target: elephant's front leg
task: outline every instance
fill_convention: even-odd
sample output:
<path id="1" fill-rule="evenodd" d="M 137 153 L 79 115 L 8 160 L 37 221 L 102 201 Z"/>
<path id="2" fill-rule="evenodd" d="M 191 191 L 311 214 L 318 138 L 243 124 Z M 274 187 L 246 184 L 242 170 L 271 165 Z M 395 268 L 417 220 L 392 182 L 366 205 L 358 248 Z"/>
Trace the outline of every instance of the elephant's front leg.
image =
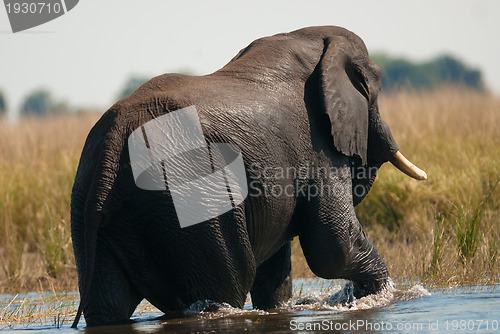
<path id="1" fill-rule="evenodd" d="M 337 187 L 328 187 L 319 195 L 309 199 L 305 216 L 299 234 L 300 242 L 310 269 L 318 276 L 329 279 L 340 278 L 350 279 L 354 282 L 354 295 L 358 298 L 379 291 L 384 288 L 389 279 L 388 271 L 385 263 L 373 245 L 367 238 L 355 215 L 352 200 L 350 177 L 340 177 L 333 180 Z M 327 184 L 320 181 L 317 186 Z"/>

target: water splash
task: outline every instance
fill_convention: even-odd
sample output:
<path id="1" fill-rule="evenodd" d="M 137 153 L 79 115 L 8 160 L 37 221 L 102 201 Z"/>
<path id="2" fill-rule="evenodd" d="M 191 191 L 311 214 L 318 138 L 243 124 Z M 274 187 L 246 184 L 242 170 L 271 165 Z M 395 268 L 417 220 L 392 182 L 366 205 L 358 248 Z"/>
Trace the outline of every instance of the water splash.
<path id="1" fill-rule="evenodd" d="M 383 307 L 401 301 L 407 301 L 429 295 L 431 294 L 422 286 L 417 284 L 408 289 L 397 289 L 394 283 L 391 279 L 386 287 L 381 291 L 358 299 L 353 296 L 353 286 L 351 282 L 347 282 L 343 288 L 338 286 L 336 290 L 332 290 L 323 292 L 316 291 L 297 297 L 292 298 L 286 305 L 291 311 L 302 310 L 310 310 L 325 311 L 329 310 L 339 312 L 371 309 Z"/>
<path id="2" fill-rule="evenodd" d="M 413 299 L 420 298 L 425 296 L 429 296 L 432 294 L 427 290 L 422 286 L 423 285 L 417 284 L 407 290 L 396 290 L 395 293 L 395 298 L 399 301 L 408 301 Z"/>
<path id="3" fill-rule="evenodd" d="M 321 311 L 325 314 L 380 308 L 395 303 L 402 301 L 407 301 L 429 295 L 431 294 L 422 286 L 418 284 L 411 287 L 397 288 L 391 279 L 385 289 L 377 293 L 360 298 L 354 297 L 352 282 L 346 281 L 332 281 L 313 279 L 315 280 L 298 280 L 294 283 L 295 287 L 293 297 L 287 302 L 274 310 L 266 311 L 253 309 L 249 299 L 243 309 L 233 307 L 225 302 L 221 304 L 206 300 L 196 302 L 183 312 L 188 316 L 195 316 L 200 319 L 213 319 L 231 316 L 252 315 L 257 315 L 264 316 L 283 313 L 294 313 L 304 311 Z M 344 284 L 343 288 L 340 284 Z"/>
<path id="4" fill-rule="evenodd" d="M 207 300 L 202 301 L 198 301 L 194 303 L 188 308 L 184 312 L 184 316 L 195 316 L 200 319 L 215 319 L 229 316 L 252 315 L 265 315 L 276 314 L 262 310 L 252 309 L 248 304 L 242 309 L 232 306 L 226 303 L 218 303 L 213 301 Z"/>

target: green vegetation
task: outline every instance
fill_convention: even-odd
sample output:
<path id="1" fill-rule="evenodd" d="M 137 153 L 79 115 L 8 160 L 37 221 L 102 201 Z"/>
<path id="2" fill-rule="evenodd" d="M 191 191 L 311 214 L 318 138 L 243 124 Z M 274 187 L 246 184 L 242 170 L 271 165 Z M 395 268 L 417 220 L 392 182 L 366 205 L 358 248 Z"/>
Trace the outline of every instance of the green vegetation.
<path id="1" fill-rule="evenodd" d="M 21 113 L 27 116 L 29 115 L 44 116 L 52 114 L 61 114 L 66 113 L 70 111 L 70 106 L 65 102 L 56 102 L 48 91 L 41 89 L 32 92 L 26 97 L 21 109 Z"/>
<path id="2" fill-rule="evenodd" d="M 131 76 L 125 84 L 118 96 L 118 99 L 123 99 L 128 97 L 129 96 L 138 88 L 143 84 L 149 80 L 150 79 L 145 77 L 139 76 Z"/>
<path id="3" fill-rule="evenodd" d="M 130 77 L 129 78 L 118 95 L 117 97 L 118 99 L 122 99 L 126 98 L 132 94 L 135 90 L 145 83 L 151 79 L 152 78 L 142 75 L 134 75 Z M 190 75 L 195 75 L 191 70 L 187 69 L 183 69 L 179 70 L 175 72 L 179 74 Z"/>
<path id="4" fill-rule="evenodd" d="M 469 88 L 480 90 L 484 90 L 484 84 L 480 70 L 470 68 L 459 60 L 449 55 L 440 56 L 426 62 L 418 63 L 413 62 L 404 58 L 397 58 L 391 57 L 385 54 L 380 53 L 372 56 L 372 59 L 381 67 L 382 73 L 382 86 L 384 90 L 389 90 L 402 88 L 429 89 L 433 89 L 447 85 L 462 85 Z"/>
<path id="5" fill-rule="evenodd" d="M 7 110 L 7 105 L 5 97 L 3 91 L 0 90 L 0 117 L 3 114 L 5 114 Z"/>

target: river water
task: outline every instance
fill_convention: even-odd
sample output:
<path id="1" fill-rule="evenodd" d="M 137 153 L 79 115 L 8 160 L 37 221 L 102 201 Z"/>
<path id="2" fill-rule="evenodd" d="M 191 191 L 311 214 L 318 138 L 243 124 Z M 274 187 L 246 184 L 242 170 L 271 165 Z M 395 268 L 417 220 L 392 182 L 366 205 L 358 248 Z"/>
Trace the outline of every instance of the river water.
<path id="1" fill-rule="evenodd" d="M 85 323 L 81 320 L 78 330 L 70 329 L 70 318 L 48 320 L 44 322 L 30 321 L 20 324 L 0 322 L 0 331 L 7 333 L 57 333 L 61 334 L 82 332 L 95 333 L 205 333 L 214 332 L 237 333 L 245 332 L 256 333 L 282 333 L 289 332 L 302 333 L 313 332 L 364 333 L 401 332 L 405 333 L 454 332 L 462 332 L 493 333 L 500 332 L 500 285 L 463 286 L 439 288 L 404 282 L 395 282 L 395 288 L 346 303 L 350 296 L 349 290 L 344 288 L 347 282 L 318 279 L 295 279 L 294 284 L 294 296 L 288 304 L 268 312 L 253 310 L 250 299 L 242 310 L 226 305 L 215 305 L 209 302 L 200 302 L 187 309 L 182 317 L 160 318 L 162 314 L 145 302 L 141 303 L 130 324 L 85 329 Z M 12 303 L 12 296 L 0 296 L 0 312 L 16 309 L 22 302 L 25 310 L 30 301 L 26 296 L 18 296 Z M 73 299 L 79 295 L 73 293 L 62 307 L 76 307 L 77 302 Z"/>

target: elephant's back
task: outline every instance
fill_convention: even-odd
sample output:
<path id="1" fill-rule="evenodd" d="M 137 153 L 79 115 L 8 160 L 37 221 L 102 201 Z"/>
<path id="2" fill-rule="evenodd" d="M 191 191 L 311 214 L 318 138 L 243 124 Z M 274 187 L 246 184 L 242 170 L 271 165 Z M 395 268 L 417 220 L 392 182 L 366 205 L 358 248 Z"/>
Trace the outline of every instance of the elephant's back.
<path id="1" fill-rule="evenodd" d="M 241 151 L 248 179 L 249 195 L 245 202 L 246 229 L 257 261 L 261 262 L 270 256 L 280 245 L 295 233 L 288 229 L 296 203 L 295 195 L 288 196 L 283 193 L 295 187 L 293 178 L 276 179 L 273 174 L 279 174 L 281 170 L 298 169 L 308 158 L 307 112 L 298 92 L 288 93 L 283 96 L 281 92 L 257 85 L 253 82 L 218 75 L 196 76 L 166 74 L 152 79 L 137 90 L 128 98 L 117 103 L 105 114 L 92 130 L 82 156 L 77 180 L 91 179 L 102 142 L 118 128 L 125 141 L 123 152 L 117 152 L 121 157 L 121 173 L 116 186 L 123 201 L 120 207 L 112 208 L 115 216 L 109 216 L 110 220 L 126 221 L 131 217 L 138 217 L 136 222 L 131 220 L 129 224 L 143 224 L 151 227 L 151 237 L 159 240 L 179 240 L 176 233 L 183 236 L 185 232 L 173 227 L 175 212 L 171 198 L 166 194 L 159 192 L 153 194 L 137 188 L 134 183 L 128 156 L 126 140 L 131 133 L 152 119 L 189 106 L 195 106 L 207 142 L 227 142 L 236 145 Z M 162 212 L 161 216 L 172 219 L 162 219 L 161 227 L 154 227 L 148 220 L 138 218 L 147 216 L 146 212 Z M 267 187 L 264 194 L 256 194 L 254 179 Z M 165 236 L 156 238 L 160 234 Z M 178 243 L 173 241 L 169 245 Z"/>

